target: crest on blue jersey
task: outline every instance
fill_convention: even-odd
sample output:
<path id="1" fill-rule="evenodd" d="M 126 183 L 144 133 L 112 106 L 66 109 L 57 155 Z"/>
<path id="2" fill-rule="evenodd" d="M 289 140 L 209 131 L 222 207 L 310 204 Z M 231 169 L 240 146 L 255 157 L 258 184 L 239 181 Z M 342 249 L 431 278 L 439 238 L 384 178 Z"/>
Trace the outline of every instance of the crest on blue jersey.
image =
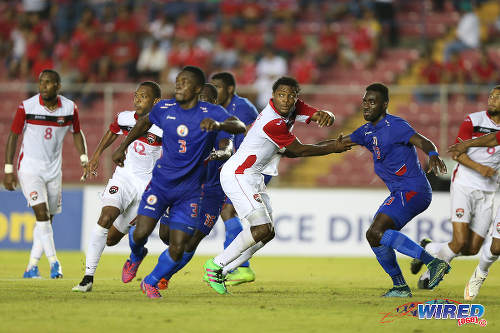
<path id="1" fill-rule="evenodd" d="M 182 124 L 177 127 L 177 134 L 182 137 L 183 137 L 187 136 L 189 131 L 187 126 L 183 124 Z"/>

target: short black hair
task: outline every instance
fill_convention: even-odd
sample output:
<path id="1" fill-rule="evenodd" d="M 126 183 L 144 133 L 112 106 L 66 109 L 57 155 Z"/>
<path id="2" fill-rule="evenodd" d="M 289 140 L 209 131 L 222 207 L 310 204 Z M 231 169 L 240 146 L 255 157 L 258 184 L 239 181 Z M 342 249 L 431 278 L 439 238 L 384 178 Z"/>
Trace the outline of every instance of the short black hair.
<path id="1" fill-rule="evenodd" d="M 285 76 L 283 76 L 274 82 L 272 89 L 273 93 L 277 90 L 280 85 L 284 85 L 292 87 L 296 92 L 297 94 L 300 92 L 300 88 L 299 84 L 297 80 L 291 77 Z"/>
<path id="2" fill-rule="evenodd" d="M 236 87 L 236 84 L 235 79 L 232 73 L 228 72 L 220 72 L 218 73 L 217 73 L 212 76 L 212 80 L 221 80 L 224 84 L 227 87 L 232 86 Z"/>
<path id="3" fill-rule="evenodd" d="M 384 84 L 380 83 L 373 83 L 366 87 L 366 91 L 374 91 L 380 93 L 385 103 L 389 101 L 389 89 Z"/>
<path id="4" fill-rule="evenodd" d="M 206 76 L 202 69 L 196 66 L 187 66 L 183 67 L 182 71 L 187 71 L 191 73 L 195 76 L 197 83 L 199 86 L 203 86 L 203 85 L 206 81 Z"/>
<path id="5" fill-rule="evenodd" d="M 59 73 L 56 71 L 52 69 L 46 69 L 42 70 L 39 76 L 40 78 L 42 74 L 50 74 L 54 75 L 57 83 L 59 84 L 61 83 L 61 79 Z"/>
<path id="6" fill-rule="evenodd" d="M 153 81 L 144 81 L 140 83 L 139 86 L 146 86 L 150 88 L 152 90 L 154 99 L 159 98 L 161 98 L 161 88 L 159 84 Z"/>
<path id="7" fill-rule="evenodd" d="M 208 97 L 212 100 L 217 100 L 218 95 L 216 87 L 213 84 L 209 83 L 204 83 L 202 90 L 207 90 L 208 94 Z"/>

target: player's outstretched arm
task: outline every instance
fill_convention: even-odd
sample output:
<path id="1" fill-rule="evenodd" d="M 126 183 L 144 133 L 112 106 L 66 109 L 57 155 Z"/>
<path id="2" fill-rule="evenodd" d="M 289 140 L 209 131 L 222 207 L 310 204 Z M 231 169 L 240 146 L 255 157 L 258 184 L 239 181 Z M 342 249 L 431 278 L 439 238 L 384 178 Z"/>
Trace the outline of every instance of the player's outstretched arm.
<path id="1" fill-rule="evenodd" d="M 219 122 L 211 118 L 204 118 L 200 124 L 200 129 L 207 131 L 224 131 L 231 134 L 238 134 L 246 132 L 246 128 L 245 124 L 236 117 L 234 115 L 222 122 Z"/>
<path id="2" fill-rule="evenodd" d="M 496 170 L 490 167 L 476 162 L 471 159 L 467 154 L 468 153 L 464 153 L 455 158 L 455 160 L 461 164 L 474 170 L 481 174 L 484 177 L 489 177 L 493 176 L 496 172 Z"/>
<path id="3" fill-rule="evenodd" d="M 146 133 L 152 125 L 149 119 L 149 114 L 146 114 L 138 119 L 135 126 L 131 129 L 129 133 L 125 139 L 116 150 L 112 153 L 112 159 L 114 163 L 123 168 L 125 157 L 125 152 L 129 145 L 134 141 Z"/>
<path id="4" fill-rule="evenodd" d="M 296 138 L 291 144 L 287 145 L 285 150 L 298 157 L 317 156 L 325 155 L 333 153 L 340 153 L 351 149 L 357 143 L 353 143 L 348 137 L 345 137 L 341 134 L 337 139 L 333 139 L 327 140 L 314 144 L 303 144 Z"/>
<path id="5" fill-rule="evenodd" d="M 232 140 L 225 138 L 226 139 L 221 139 L 219 142 L 219 150 L 215 150 L 211 152 L 208 159 L 211 160 L 226 160 L 230 158 L 233 152 L 233 144 Z"/>
<path id="6" fill-rule="evenodd" d="M 114 133 L 109 129 L 101 139 L 98 145 L 89 162 L 84 169 L 84 173 L 81 180 L 85 180 L 89 175 L 93 176 L 97 176 L 97 170 L 99 166 L 99 161 L 102 154 L 117 138 L 119 135 Z"/>
<path id="7" fill-rule="evenodd" d="M 5 155 L 5 162 L 4 173 L 5 173 L 3 181 L 4 186 L 7 190 L 12 191 L 16 189 L 17 183 L 17 179 L 14 173 L 13 161 L 15 153 L 17 146 L 17 141 L 19 135 L 11 131 L 8 136 Z"/>
<path id="8" fill-rule="evenodd" d="M 437 149 L 434 143 L 419 133 L 415 133 L 409 140 L 409 143 L 417 147 L 426 153 L 429 157 L 428 167 L 427 171 L 428 173 L 433 172 L 436 176 L 440 173 L 445 174 L 447 173 L 447 169 L 445 164 L 443 160 L 439 156 Z"/>
<path id="9" fill-rule="evenodd" d="M 494 147 L 500 144 L 499 141 L 500 136 L 497 131 L 496 133 L 492 133 L 476 138 L 464 141 L 463 142 L 460 138 L 458 143 L 452 145 L 448 148 L 448 152 L 452 154 L 452 158 L 456 160 L 458 157 L 460 155 L 467 152 L 468 148 L 473 147 Z"/>
<path id="10" fill-rule="evenodd" d="M 313 121 L 317 123 L 319 127 L 330 126 L 334 125 L 335 118 L 334 114 L 332 112 L 324 110 L 319 110 L 315 112 L 311 118 L 311 121 Z"/>

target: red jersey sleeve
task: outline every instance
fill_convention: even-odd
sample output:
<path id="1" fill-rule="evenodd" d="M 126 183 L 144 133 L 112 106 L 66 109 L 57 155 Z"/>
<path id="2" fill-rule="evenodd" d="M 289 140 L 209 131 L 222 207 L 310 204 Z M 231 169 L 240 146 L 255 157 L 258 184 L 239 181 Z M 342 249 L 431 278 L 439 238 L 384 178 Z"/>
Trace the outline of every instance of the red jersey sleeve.
<path id="1" fill-rule="evenodd" d="M 500 131 L 499 131 L 497 133 L 496 131 L 495 137 L 496 135 L 497 142 L 500 146 Z"/>
<path id="2" fill-rule="evenodd" d="M 111 122 L 109 129 L 112 133 L 117 134 L 121 134 L 121 130 L 119 125 L 118 122 L 118 115 L 116 115 L 114 120 L 112 124 Z"/>
<path id="3" fill-rule="evenodd" d="M 73 133 L 79 133 L 80 131 L 80 126 L 79 119 L 78 108 L 76 104 L 74 104 L 73 122 L 73 126 L 72 129 Z"/>
<path id="4" fill-rule="evenodd" d="M 297 113 L 297 116 L 302 116 L 306 118 L 303 118 L 308 125 L 311 121 L 311 117 L 319 110 L 301 101 L 303 100 L 298 99 L 295 105 Z"/>
<path id="5" fill-rule="evenodd" d="M 459 138 L 464 141 L 467 140 L 472 139 L 473 133 L 473 126 L 470 117 L 467 117 L 463 122 L 459 128 L 459 132 L 455 141 L 455 143 L 459 143 Z"/>
<path id="6" fill-rule="evenodd" d="M 292 143 L 296 139 L 295 135 L 292 134 L 287 127 L 285 122 L 281 119 L 274 119 L 266 124 L 263 128 L 263 130 L 276 145 L 280 148 L 286 147 Z"/>
<path id="7" fill-rule="evenodd" d="M 25 114 L 24 105 L 20 104 L 17 110 L 11 127 L 11 131 L 16 134 L 21 135 L 24 127 L 26 117 Z"/>

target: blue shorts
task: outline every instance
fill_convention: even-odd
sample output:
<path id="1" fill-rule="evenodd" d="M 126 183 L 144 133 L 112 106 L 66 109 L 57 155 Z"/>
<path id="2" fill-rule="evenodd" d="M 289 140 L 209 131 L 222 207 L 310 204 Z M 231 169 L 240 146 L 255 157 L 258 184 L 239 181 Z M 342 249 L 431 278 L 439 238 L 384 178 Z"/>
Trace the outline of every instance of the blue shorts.
<path id="1" fill-rule="evenodd" d="M 203 234 L 208 235 L 217 221 L 220 215 L 222 208 L 225 203 L 226 196 L 223 191 L 221 185 L 216 187 L 206 188 L 203 189 L 202 194 L 200 206 L 200 217 L 197 229 L 201 231 Z"/>
<path id="2" fill-rule="evenodd" d="M 144 215 L 158 220 L 162 217 L 162 222 L 167 220 L 161 216 L 168 210 L 168 221 L 171 229 L 178 229 L 186 232 L 191 235 L 197 226 L 199 217 L 198 212 L 201 193 L 201 189 L 188 189 L 181 187 L 177 188 L 173 188 L 169 190 L 161 189 L 152 181 L 146 188 L 143 194 L 138 210 L 138 215 Z"/>
<path id="3" fill-rule="evenodd" d="M 375 216 L 380 213 L 382 213 L 390 217 L 393 221 L 397 230 L 401 229 L 411 220 L 416 216 L 426 210 L 430 204 L 432 199 L 432 193 L 427 191 L 420 192 L 410 191 L 395 191 L 389 196 L 379 208 Z"/>
<path id="4" fill-rule="evenodd" d="M 266 186 L 269 183 L 273 176 L 262 174 L 264 177 L 264 182 Z M 225 204 L 228 204 L 233 205 L 230 199 L 226 197 Z"/>

